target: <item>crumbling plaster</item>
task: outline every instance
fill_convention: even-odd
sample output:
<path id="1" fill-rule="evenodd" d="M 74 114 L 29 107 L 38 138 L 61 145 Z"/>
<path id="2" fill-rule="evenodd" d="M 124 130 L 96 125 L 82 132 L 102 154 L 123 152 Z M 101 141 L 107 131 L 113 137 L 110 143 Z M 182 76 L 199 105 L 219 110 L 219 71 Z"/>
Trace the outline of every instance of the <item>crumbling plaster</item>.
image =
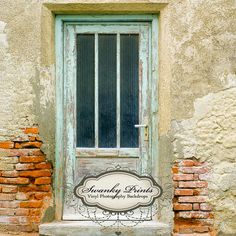
<path id="1" fill-rule="evenodd" d="M 172 217 L 171 203 L 172 193 L 170 168 L 174 160 L 184 158 L 195 158 L 209 162 L 212 167 L 212 172 L 210 186 L 215 214 L 215 222 L 222 234 L 236 234 L 235 217 L 235 172 L 233 167 L 235 163 L 235 122 L 236 108 L 235 104 L 236 38 L 236 0 L 192 0 L 148 1 L 130 0 L 129 3 L 149 4 L 158 2 L 163 4 L 168 3 L 160 12 L 159 68 L 159 145 L 160 173 L 166 194 L 162 204 L 162 213 L 160 217 L 169 222 Z M 55 128 L 55 91 L 54 24 L 53 5 L 55 11 L 69 14 L 71 8 L 67 6 L 68 1 L 56 0 L 0 0 L 0 7 L 0 121 L 0 139 L 6 140 L 20 132 L 18 128 L 39 124 L 40 132 L 44 142 L 44 150 L 50 160 L 54 160 Z M 72 3 L 127 3 L 127 1 L 97 1 L 73 0 Z M 135 13 L 144 13 L 142 10 L 144 5 Z M 131 13 L 124 5 L 124 12 Z M 98 6 L 93 12 L 98 12 L 101 10 Z M 84 13 L 88 13 L 88 8 L 84 7 Z M 153 12 L 150 6 L 148 12 Z M 77 10 L 82 8 L 77 6 Z M 63 3 L 60 7 L 59 3 Z"/>
<path id="2" fill-rule="evenodd" d="M 236 173 L 235 171 L 236 165 L 236 101 L 236 85 L 216 93 L 211 93 L 201 98 L 196 99 L 194 105 L 195 112 L 192 118 L 179 121 L 172 121 L 173 141 L 173 150 L 175 159 L 194 158 L 207 162 L 211 170 L 209 174 L 204 177 L 209 182 L 210 198 L 210 202 L 213 206 L 216 228 L 224 235 L 233 235 L 236 231 L 236 211 L 235 207 L 236 203 Z"/>

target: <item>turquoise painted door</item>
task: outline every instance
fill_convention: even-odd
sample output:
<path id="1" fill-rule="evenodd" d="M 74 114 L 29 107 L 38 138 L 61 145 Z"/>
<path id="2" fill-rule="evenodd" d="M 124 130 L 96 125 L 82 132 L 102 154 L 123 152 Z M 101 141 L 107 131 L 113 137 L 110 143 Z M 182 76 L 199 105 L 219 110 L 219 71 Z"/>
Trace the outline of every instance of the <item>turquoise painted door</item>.
<path id="1" fill-rule="evenodd" d="M 63 220 L 86 220 L 75 210 L 79 200 L 73 196 L 73 188 L 85 175 L 98 173 L 112 167 L 119 165 L 126 168 L 135 169 L 141 172 L 148 172 L 152 164 L 150 156 L 151 145 L 150 141 L 151 123 L 150 115 L 151 105 L 151 87 L 150 83 L 151 67 L 151 24 L 147 22 L 69 22 L 64 24 L 63 63 L 64 85 L 64 142 L 65 154 L 64 177 L 65 188 L 63 214 Z"/>

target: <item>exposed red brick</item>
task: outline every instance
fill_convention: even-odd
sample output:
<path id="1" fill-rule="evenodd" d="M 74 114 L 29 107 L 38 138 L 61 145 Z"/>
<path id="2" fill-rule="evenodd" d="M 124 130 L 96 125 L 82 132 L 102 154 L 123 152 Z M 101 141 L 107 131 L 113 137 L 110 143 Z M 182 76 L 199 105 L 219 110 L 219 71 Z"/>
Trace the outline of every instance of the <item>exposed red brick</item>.
<path id="1" fill-rule="evenodd" d="M 29 209 L 21 208 L 17 208 L 19 209 L 15 209 L 15 215 L 20 216 L 28 216 L 29 214 Z"/>
<path id="2" fill-rule="evenodd" d="M 199 180 L 199 174 L 193 174 L 193 179 L 195 180 Z"/>
<path id="3" fill-rule="evenodd" d="M 175 203 L 174 206 L 174 210 L 180 211 L 184 210 L 184 211 L 188 210 L 192 210 L 192 204 L 183 204 Z"/>
<path id="4" fill-rule="evenodd" d="M 194 211 L 181 211 L 178 213 L 178 217 L 182 218 L 197 219 L 206 219 L 210 217 L 210 214 L 208 212 Z"/>
<path id="5" fill-rule="evenodd" d="M 188 227 L 186 226 L 185 228 L 181 227 L 180 232 L 183 233 L 184 231 L 184 229 L 191 229 L 192 233 L 195 233 L 193 234 L 187 235 L 190 236 L 192 235 L 197 236 L 205 236 L 207 235 L 205 234 L 197 234 L 201 232 L 201 233 L 208 232 L 208 227 L 206 226 L 195 226 L 194 224 L 192 225 L 188 225 Z M 207 236 L 210 236 L 209 233 Z M 190 220 L 192 221 L 191 218 Z M 183 236 L 182 234 L 181 236 Z"/>
<path id="6" fill-rule="evenodd" d="M 200 210 L 200 206 L 199 203 L 193 203 L 193 210 Z"/>
<path id="7" fill-rule="evenodd" d="M 37 141 L 42 141 L 41 137 L 38 135 L 35 136 L 35 137 Z"/>
<path id="8" fill-rule="evenodd" d="M 14 147 L 18 149 L 18 148 L 22 148 L 22 147 L 19 143 L 15 143 Z"/>
<path id="9" fill-rule="evenodd" d="M 8 225 L 7 227 L 7 230 L 13 232 L 31 232 L 35 230 L 36 228 L 36 226 L 31 223 L 30 224 L 26 224 L 14 225 L 16 224 L 12 225 Z"/>
<path id="10" fill-rule="evenodd" d="M 179 187 L 182 188 L 204 188 L 208 186 L 208 183 L 204 181 L 190 181 L 184 182 L 180 181 L 179 183 Z"/>
<path id="11" fill-rule="evenodd" d="M 21 164 L 23 163 L 17 163 L 15 167 L 16 167 L 16 170 L 30 170 L 35 169 L 35 167 L 33 163 Z"/>
<path id="12" fill-rule="evenodd" d="M 19 202 L 17 201 L 0 201 L 0 208 L 15 208 L 19 207 Z"/>
<path id="13" fill-rule="evenodd" d="M 40 223 L 41 217 L 39 216 L 30 216 L 30 220 L 31 222 Z"/>
<path id="14" fill-rule="evenodd" d="M 18 171 L 2 171 L 2 176 L 5 177 L 18 177 L 18 173 L 19 175 Z"/>
<path id="15" fill-rule="evenodd" d="M 41 209 L 35 208 L 34 209 L 30 209 L 29 215 L 33 216 L 37 216 L 41 215 Z"/>
<path id="16" fill-rule="evenodd" d="M 179 163 L 181 165 L 179 166 L 191 167 L 195 165 L 195 162 L 192 160 L 184 160 Z"/>
<path id="17" fill-rule="evenodd" d="M 9 171 L 14 170 L 14 165 L 12 164 L 6 163 L 3 162 L 2 164 L 1 162 L 0 169 L 2 171 L 6 171 L 11 170 Z M 2 172 L 1 173 L 2 176 Z"/>
<path id="18" fill-rule="evenodd" d="M 19 200 L 28 200 L 29 198 L 29 194 L 22 192 L 18 192 L 16 195 L 16 199 Z"/>
<path id="19" fill-rule="evenodd" d="M 172 166 L 172 173 L 177 174 L 178 172 L 178 167 L 174 166 L 173 168 Z"/>
<path id="20" fill-rule="evenodd" d="M 37 142 L 27 142 L 15 143 L 15 148 L 19 148 L 17 149 L 22 148 L 39 148 L 43 145 L 41 144 L 43 143 L 39 142 L 35 141 Z"/>
<path id="21" fill-rule="evenodd" d="M 45 161 L 45 157 L 43 156 L 21 156 L 19 161 L 23 163 L 28 163 L 32 162 L 34 163 L 41 162 Z"/>
<path id="22" fill-rule="evenodd" d="M 188 174 L 187 173 L 191 174 L 189 173 L 203 174 L 208 172 L 209 170 L 209 168 L 200 166 L 201 167 L 180 167 L 179 170 L 180 171 L 183 173 L 184 173 Z"/>
<path id="23" fill-rule="evenodd" d="M 173 180 L 193 180 L 193 174 L 174 174 L 173 176 Z"/>
<path id="24" fill-rule="evenodd" d="M 200 233 L 209 232 L 209 226 L 202 224 L 197 220 L 194 221 L 190 219 L 183 219 L 186 220 L 180 223 L 177 221 L 175 221 L 175 229 L 181 234 L 178 236 L 186 236 L 184 235 L 193 236 L 191 235 L 198 236 L 206 236 L 206 234 L 197 234 L 195 233 Z M 185 222 L 188 221 L 190 222 Z M 210 236 L 209 234 L 208 236 Z"/>
<path id="25" fill-rule="evenodd" d="M 207 201 L 208 199 L 208 197 L 206 196 L 182 196 L 184 197 L 179 197 L 178 200 L 179 202 L 194 203 L 202 203 Z"/>
<path id="26" fill-rule="evenodd" d="M 48 192 L 50 193 L 46 192 L 42 192 L 44 193 L 35 193 L 35 199 L 40 200 L 44 199 L 46 197 L 50 197 L 51 198 L 52 197 L 52 193 Z"/>
<path id="27" fill-rule="evenodd" d="M 15 148 L 14 147 L 14 142 L 8 141 L 4 141 L 6 142 L 0 142 L 0 148 L 7 149 Z"/>
<path id="28" fill-rule="evenodd" d="M 176 235 L 181 236 L 193 236 L 194 235 L 195 236 L 193 228 L 180 228 L 179 233 L 181 234 L 175 234 L 172 236 L 178 236 Z"/>
<path id="29" fill-rule="evenodd" d="M 51 186 L 49 185 L 30 185 L 26 186 L 19 186 L 19 191 L 22 192 L 40 191 L 41 192 L 49 192 L 51 190 Z"/>
<path id="30" fill-rule="evenodd" d="M 51 176 L 51 174 L 50 170 L 33 170 L 31 171 L 21 171 L 19 174 L 19 176 L 24 177 L 47 177 Z"/>
<path id="31" fill-rule="evenodd" d="M 185 196 L 189 196 L 193 195 L 193 189 L 176 189 L 175 191 L 175 195 L 180 195 L 181 197 L 181 195 Z"/>
<path id="32" fill-rule="evenodd" d="M 30 142 L 35 141 L 36 141 L 36 137 L 34 136 L 29 136 L 29 141 L 32 141 Z"/>
<path id="33" fill-rule="evenodd" d="M 39 134 L 39 131 L 38 127 L 33 127 L 31 128 L 25 128 L 24 131 L 25 134 Z"/>
<path id="34" fill-rule="evenodd" d="M 27 184 L 29 183 L 29 179 L 27 178 L 20 177 L 16 178 L 6 178 L 0 177 L 0 183 L 3 184 L 20 184 L 18 185 L 23 184 Z"/>
<path id="35" fill-rule="evenodd" d="M 6 193 L 0 193 L 0 201 L 8 201 L 15 200 L 16 194 Z"/>
<path id="36" fill-rule="evenodd" d="M 36 178 L 34 184 L 38 185 L 49 184 L 51 183 L 51 178 L 49 177 L 39 177 L 41 178 Z"/>
<path id="37" fill-rule="evenodd" d="M 0 162 L 5 163 L 9 163 L 14 164 L 18 163 L 19 158 L 17 157 L 0 157 Z M 13 167 L 14 169 L 14 166 Z"/>
<path id="38" fill-rule="evenodd" d="M 35 164 L 35 168 L 38 169 L 51 169 L 52 165 L 51 167 L 51 163 L 47 162 L 41 162 L 43 163 L 39 163 Z"/>
<path id="39" fill-rule="evenodd" d="M 200 189 L 193 189 L 194 196 L 195 195 L 208 195 L 209 194 L 209 190 L 208 189 L 204 189 L 202 188 Z"/>
<path id="40" fill-rule="evenodd" d="M 206 203 L 201 203 L 200 205 L 200 209 L 203 211 L 211 211 L 212 210 L 212 206 L 210 204 Z"/>
<path id="41" fill-rule="evenodd" d="M 197 226 L 193 227 L 194 231 L 194 232 L 201 233 L 208 232 L 209 231 L 209 227 L 207 226 L 202 226 L 204 225 L 200 226 Z M 201 236 L 205 236 L 203 235 L 201 234 Z"/>
<path id="42" fill-rule="evenodd" d="M 30 221 L 30 217 L 28 216 L 19 216 L 19 218 L 18 219 L 20 224 L 28 224 L 32 221 Z"/>
<path id="43" fill-rule="evenodd" d="M 11 223 L 15 224 L 19 223 L 18 217 L 16 216 L 1 216 L 0 219 L 0 223 L 7 223 L 7 224 Z"/>
<path id="44" fill-rule="evenodd" d="M 15 213 L 15 209 L 10 208 L 12 209 L 5 208 L 1 208 L 0 211 L 0 217 L 6 215 L 8 216 L 16 214 Z"/>
<path id="45" fill-rule="evenodd" d="M 42 207 L 42 201 L 38 200 L 34 200 L 36 201 L 28 201 L 20 202 L 20 207 L 23 208 L 38 208 Z"/>
<path id="46" fill-rule="evenodd" d="M 28 135 L 22 134 L 24 135 L 20 134 L 22 135 L 17 136 L 12 139 L 13 142 L 24 142 L 29 141 L 29 139 Z"/>
<path id="47" fill-rule="evenodd" d="M 12 185 L 6 186 L 7 185 L 3 186 L 2 187 L 2 192 L 5 193 L 16 193 L 18 188 L 17 186 L 10 186 Z"/>
<path id="48" fill-rule="evenodd" d="M 43 154 L 41 150 L 39 149 L 4 149 L 0 148 L 0 157 L 6 157 L 23 156 L 42 156 Z"/>
<path id="49" fill-rule="evenodd" d="M 43 207 L 43 201 L 45 197 L 52 198 L 50 185 L 51 181 L 51 164 L 46 162 L 45 161 L 45 156 L 40 149 L 42 144 L 41 139 L 38 135 L 38 128 L 36 127 L 24 129 L 24 133 L 32 135 L 26 135 L 15 139 L 18 141 L 5 143 L 0 142 L 0 162 L 2 162 L 0 174 L 0 184 L 12 184 L 13 186 L 10 185 L 0 186 L 0 192 L 3 191 L 0 195 L 0 219 L 0 223 L 6 223 L 7 225 L 6 230 L 10 229 L 14 231 L 30 232 L 38 230 L 38 225 L 40 222 L 41 214 L 44 209 L 40 209 Z M 35 182 L 43 185 L 36 185 L 30 183 Z M 35 163 L 37 166 L 37 170 L 35 170 Z M 14 227 L 10 226 L 14 223 Z"/>

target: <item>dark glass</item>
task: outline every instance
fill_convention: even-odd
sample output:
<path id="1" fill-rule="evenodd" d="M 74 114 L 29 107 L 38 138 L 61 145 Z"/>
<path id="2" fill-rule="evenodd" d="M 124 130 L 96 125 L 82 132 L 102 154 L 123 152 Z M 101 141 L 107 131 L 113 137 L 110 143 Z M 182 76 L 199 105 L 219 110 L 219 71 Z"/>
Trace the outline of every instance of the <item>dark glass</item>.
<path id="1" fill-rule="evenodd" d="M 98 117 L 99 127 L 99 147 L 108 147 L 106 148 L 116 147 L 116 35 L 108 34 L 99 34 L 98 39 L 98 81 L 99 87 L 98 91 L 99 97 L 99 113 Z"/>
<path id="2" fill-rule="evenodd" d="M 95 106 L 94 102 L 95 96 L 95 62 L 94 58 L 95 52 L 94 53 L 95 47 L 95 38 L 94 34 L 78 34 L 77 37 L 77 147 L 95 147 L 95 110 L 94 106 Z"/>
<path id="3" fill-rule="evenodd" d="M 122 34 L 120 38 L 120 74 L 121 78 L 120 79 L 121 86 L 120 90 L 121 110 L 120 116 L 121 126 L 121 139 L 120 141 L 121 147 L 139 147 L 139 132 L 138 128 L 135 128 L 134 125 L 139 123 L 139 72 L 139 36 L 134 34 Z"/>

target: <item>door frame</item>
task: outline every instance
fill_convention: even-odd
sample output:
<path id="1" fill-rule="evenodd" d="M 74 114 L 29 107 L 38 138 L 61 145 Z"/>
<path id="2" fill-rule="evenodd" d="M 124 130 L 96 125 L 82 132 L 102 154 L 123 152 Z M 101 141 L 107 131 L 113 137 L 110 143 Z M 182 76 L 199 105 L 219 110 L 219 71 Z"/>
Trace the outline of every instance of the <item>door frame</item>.
<path id="1" fill-rule="evenodd" d="M 61 221 L 63 213 L 64 189 L 65 155 L 70 150 L 66 150 L 65 145 L 65 117 L 65 100 L 64 82 L 65 84 L 64 75 L 64 24 L 71 22 L 95 22 L 98 20 L 101 22 L 151 22 L 150 40 L 150 45 L 151 57 L 148 69 L 149 73 L 149 91 L 151 91 L 150 98 L 151 103 L 150 108 L 150 123 L 151 129 L 149 137 L 149 149 L 151 161 L 153 165 L 152 170 L 154 177 L 158 177 L 158 100 L 158 15 L 58 15 L 56 18 L 55 41 L 56 45 L 56 129 L 55 162 L 55 177 L 54 182 L 56 210 L 56 215 Z"/>

